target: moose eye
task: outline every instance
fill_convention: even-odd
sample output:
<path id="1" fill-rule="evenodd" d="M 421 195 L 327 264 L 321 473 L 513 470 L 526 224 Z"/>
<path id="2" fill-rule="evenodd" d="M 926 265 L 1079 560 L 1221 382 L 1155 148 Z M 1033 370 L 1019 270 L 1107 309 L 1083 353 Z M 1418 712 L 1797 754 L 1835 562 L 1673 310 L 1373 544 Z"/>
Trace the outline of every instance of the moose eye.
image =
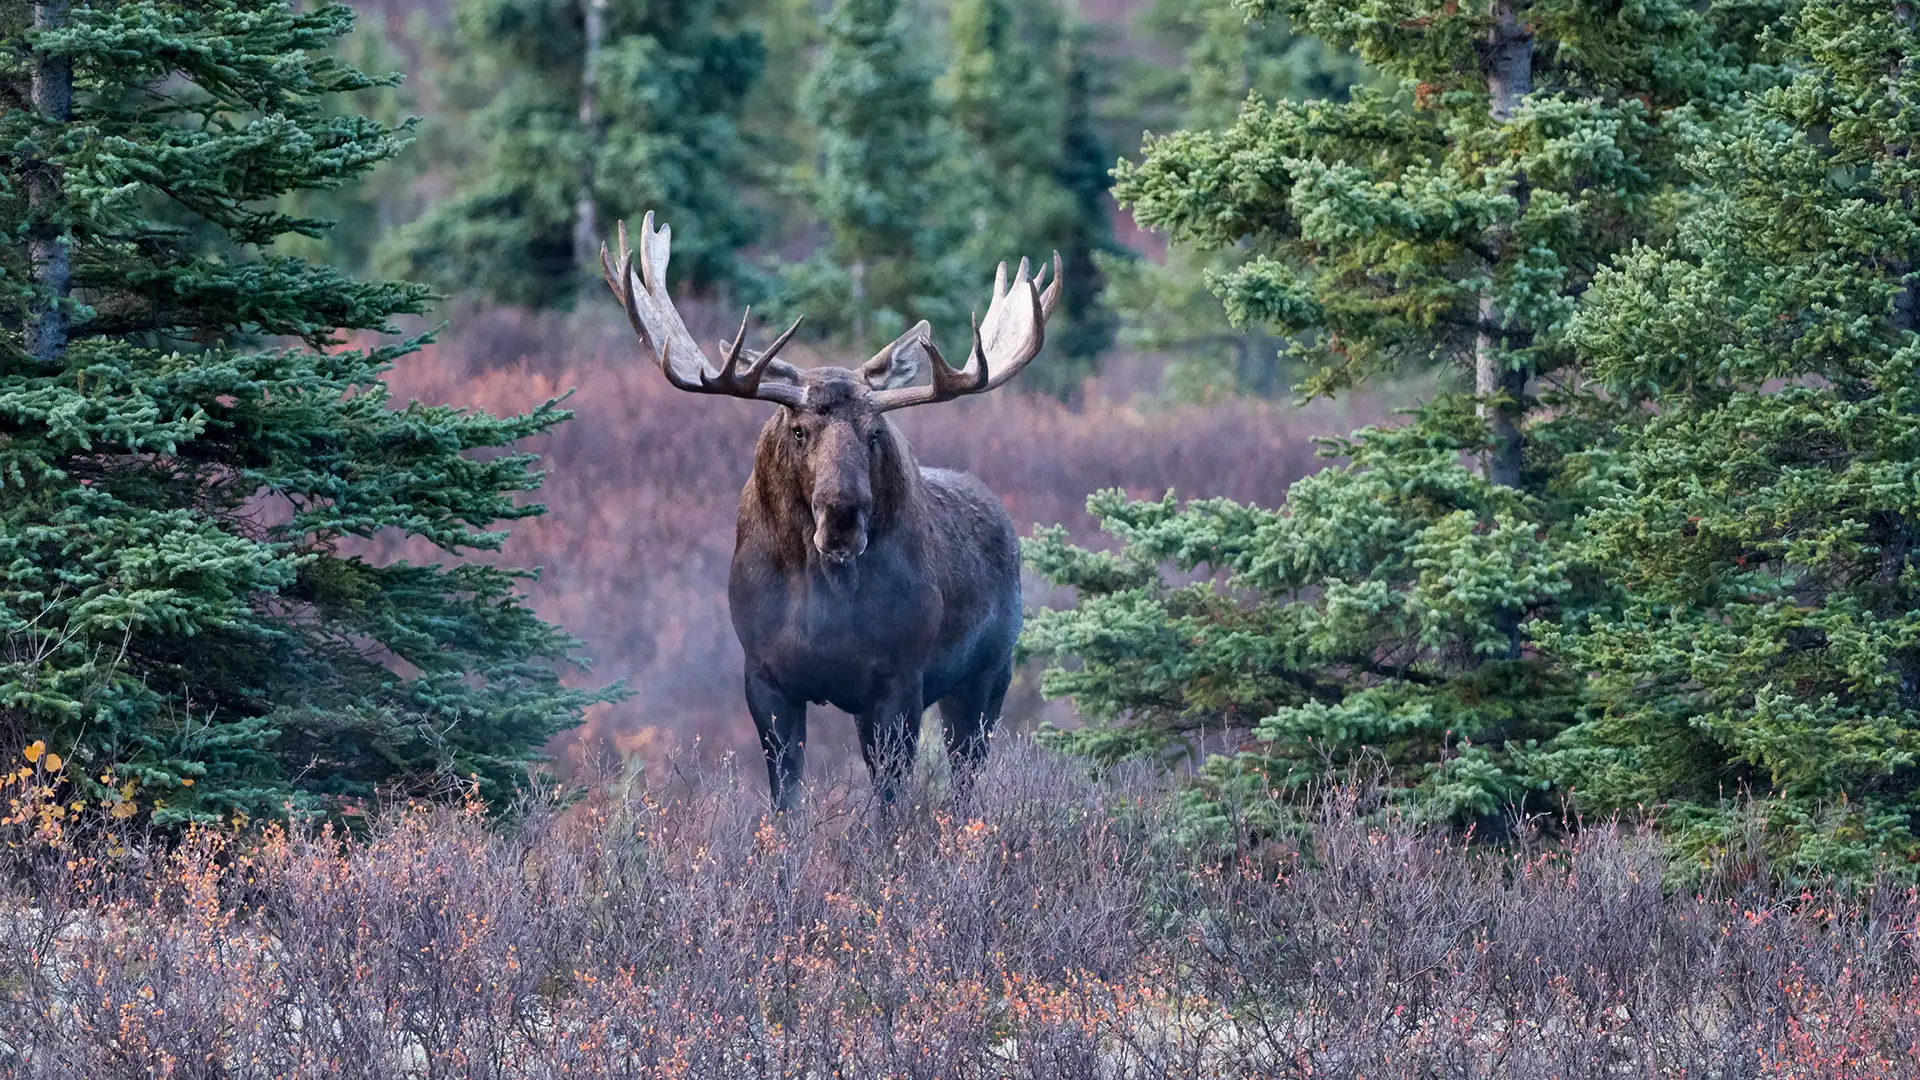
<path id="1" fill-rule="evenodd" d="M 880 446 L 882 434 L 880 430 L 877 429 L 869 434 L 869 446 L 876 449 Z"/>
<path id="2" fill-rule="evenodd" d="M 804 428 L 796 426 L 791 429 L 791 433 L 794 440 L 799 443 L 804 443 L 806 438 L 806 432 Z"/>

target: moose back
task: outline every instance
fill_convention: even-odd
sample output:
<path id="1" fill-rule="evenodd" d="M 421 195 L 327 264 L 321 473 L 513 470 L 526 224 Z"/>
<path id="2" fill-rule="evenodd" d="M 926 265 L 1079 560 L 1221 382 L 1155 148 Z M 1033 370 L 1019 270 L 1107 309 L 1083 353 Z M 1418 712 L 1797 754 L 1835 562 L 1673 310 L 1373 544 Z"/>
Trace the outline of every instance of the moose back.
<path id="1" fill-rule="evenodd" d="M 1030 275 L 1024 259 L 1011 282 L 1001 264 L 986 317 L 976 321 L 967 362 L 957 369 L 945 362 L 923 320 L 856 370 L 835 367 L 801 370 L 776 357 L 800 326 L 798 321 L 762 352 L 744 348 L 747 319 L 714 365 L 688 332 L 665 285 L 672 233 L 646 214 L 636 264 L 622 223 L 615 253 L 602 249 L 603 270 L 643 346 L 677 389 L 767 401 L 778 407 L 759 434 L 752 473 L 742 493 L 729 584 L 730 616 L 745 653 L 745 695 L 765 752 L 773 804 L 783 811 L 799 805 L 809 704 L 828 703 L 855 716 L 862 753 L 881 798 L 890 803 L 916 756 L 920 717 L 927 705 L 938 704 L 954 776 L 962 785 L 983 759 L 1012 677 L 1012 654 L 1022 621 L 1018 544 L 1012 522 L 994 494 L 968 474 L 918 466 L 907 443 L 885 417 L 892 410 L 986 392 L 1008 381 L 1040 352 L 1045 324 L 1060 298 L 1060 257 L 1055 253 L 1050 284 Z M 924 368 L 932 382 L 913 385 Z"/>

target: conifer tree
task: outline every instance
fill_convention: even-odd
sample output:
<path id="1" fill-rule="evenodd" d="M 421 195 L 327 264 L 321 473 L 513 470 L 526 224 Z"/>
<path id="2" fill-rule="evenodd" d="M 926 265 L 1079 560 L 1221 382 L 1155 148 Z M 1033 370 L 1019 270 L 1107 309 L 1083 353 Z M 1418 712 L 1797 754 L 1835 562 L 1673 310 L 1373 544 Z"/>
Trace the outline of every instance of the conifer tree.
<path id="1" fill-rule="evenodd" d="M 279 208 L 293 217 L 325 219 L 333 224 L 320 236 L 286 235 L 276 239 L 274 250 L 332 266 L 357 277 L 373 273 L 376 249 L 390 233 L 418 216 L 423 202 L 417 190 L 422 173 L 436 164 L 423 152 L 417 120 L 409 122 L 422 110 L 421 80 L 398 81 L 383 78 L 364 90 L 336 95 L 322 105 L 331 113 L 357 113 L 403 132 L 411 139 L 406 152 L 352 183 L 326 190 L 290 191 Z M 375 20 L 357 21 L 354 30 L 330 49 L 342 61 L 361 72 L 392 71 L 404 66 L 406 50 L 417 46 L 411 35 L 389 37 L 388 28 Z"/>
<path id="2" fill-rule="evenodd" d="M 812 136 L 811 156 L 798 171 L 796 186 L 829 235 L 829 243 L 807 261 L 785 268 L 780 305 L 806 316 L 811 334 L 836 336 L 862 346 L 885 342 L 923 318 L 965 338 L 968 299 L 979 292 L 978 274 L 971 273 L 965 251 L 977 190 L 960 153 L 960 143 L 934 92 L 939 57 L 921 0 L 835 0 L 824 24 L 823 39 L 800 99 Z"/>
<path id="3" fill-rule="evenodd" d="M 381 266 L 453 292 L 532 307 L 566 307 L 582 286 L 598 282 L 598 242 L 610 222 L 652 209 L 676 223 L 675 273 L 700 289 L 740 275 L 736 251 L 754 238 L 754 219 L 740 193 L 747 163 L 739 117 L 766 59 L 758 33 L 741 24 L 746 0 L 459 0 L 441 88 L 453 125 L 434 144 L 455 164 L 456 188 L 383 246 Z"/>
<path id="4" fill-rule="evenodd" d="M 1618 396 L 1648 399 L 1648 417 L 1601 478 L 1594 511 L 1582 518 L 1583 556 L 1619 586 L 1627 602 L 1541 635 L 1571 669 L 1591 673 L 1592 716 L 1560 742 L 1550 764 L 1583 806 L 1597 813 L 1650 807 L 1706 865 L 1758 839 L 1776 869 L 1866 872 L 1882 861 L 1910 872 L 1920 857 L 1920 386 L 1920 339 L 1915 292 L 1920 256 L 1920 175 L 1911 152 L 1920 136 L 1920 31 L 1911 5 L 1838 0 L 1799 7 L 1787 25 L 1791 79 L 1718 125 L 1697 125 L 1685 164 L 1697 181 L 1700 203 L 1668 248 L 1635 250 L 1598 278 L 1571 331 L 1594 376 Z"/>
<path id="5" fill-rule="evenodd" d="M 384 533 L 451 556 L 500 548 L 494 524 L 541 512 L 517 500 L 539 482 L 529 455 L 501 451 L 565 417 L 553 404 L 506 419 L 425 404 L 393 408 L 379 376 L 417 342 L 352 348 L 343 331 L 385 331 L 392 316 L 422 311 L 424 286 L 359 280 L 275 250 L 278 237 L 322 235 L 329 223 L 279 212 L 288 193 L 338 188 L 396 154 L 405 134 L 368 118 L 327 108 L 329 100 L 376 84 L 324 51 L 352 26 L 349 8 L 268 0 L 77 2 L 0 9 L 0 229 L 0 642 L 0 741 L 45 740 L 83 791 L 127 783 L 158 822 L 336 806 L 332 799 L 474 781 L 488 798 L 513 792 L 542 745 L 597 696 L 559 684 L 574 642 L 535 617 L 515 592 L 525 573 L 476 562 L 377 562 L 355 553 L 356 541 Z"/>
<path id="6" fill-rule="evenodd" d="M 1019 254 L 1041 260 L 1056 249 L 1062 255 L 1066 281 L 1062 308 L 1048 328 L 1049 360 L 1023 374 L 1020 386 L 1066 396 L 1096 367 L 1099 356 L 1112 342 L 1116 321 L 1104 302 L 1104 279 L 1094 256 L 1119 253 L 1105 203 L 1112 157 L 1095 125 L 1085 29 L 1071 24 L 1055 0 L 958 0 L 950 10 L 951 61 L 942 82 L 947 109 L 959 133 L 974 181 L 977 206 L 967 245 L 967 258 L 983 281 L 997 263 Z"/>
<path id="7" fill-rule="evenodd" d="M 1333 50 L 1317 39 L 1294 34 L 1281 18 L 1250 24 L 1235 0 L 1157 0 L 1136 19 L 1142 33 L 1163 48 L 1179 50 L 1183 62 L 1171 67 L 1135 60 L 1112 107 L 1145 123 L 1147 131 L 1216 130 L 1230 127 L 1249 95 L 1268 101 L 1340 100 L 1366 72 L 1351 53 Z M 1164 262 L 1108 257 L 1099 260 L 1110 281 L 1110 301 L 1125 326 L 1120 335 L 1128 344 L 1171 357 L 1165 373 L 1166 390 L 1177 399 L 1200 399 L 1224 392 L 1270 397 L 1284 393 L 1300 373 L 1281 363 L 1281 342 L 1259 322 L 1234 326 L 1206 284 L 1209 276 L 1233 270 L 1248 258 L 1239 248 L 1201 250 L 1189 243 L 1172 241 Z"/>
<path id="8" fill-rule="evenodd" d="M 1432 3 L 1408 0 L 1358 9 L 1337 0 L 1248 4 L 1357 54 L 1392 85 L 1357 89 L 1348 100 L 1248 103 L 1229 130 L 1183 132 L 1150 141 L 1142 164 L 1120 166 L 1117 192 L 1143 222 L 1202 248 L 1242 247 L 1246 261 L 1212 280 L 1235 324 L 1265 324 L 1311 370 L 1306 392 L 1334 393 L 1375 372 L 1439 359 L 1475 372 L 1476 397 L 1433 401 L 1398 429 L 1369 429 L 1327 447 L 1349 463 L 1298 483 L 1274 512 L 1217 502 L 1128 504 L 1106 495 L 1092 504 L 1123 546 L 1115 556 L 1078 551 L 1051 533 L 1031 544 L 1036 569 L 1079 592 L 1079 607 L 1035 618 L 1029 643 L 1057 661 L 1046 682 L 1110 724 L 1065 739 L 1109 756 L 1148 749 L 1197 728 L 1256 730 L 1250 751 L 1215 768 L 1216 781 L 1260 786 L 1365 752 L 1385 752 L 1396 780 L 1425 791 L 1434 810 L 1459 820 L 1494 815 L 1538 783 L 1529 752 L 1573 723 L 1575 701 L 1562 674 L 1524 648 L 1522 626 L 1609 602 L 1611 594 L 1566 549 L 1619 403 L 1540 384 L 1553 408 L 1530 424 L 1528 378 L 1564 370 L 1575 360 L 1566 327 L 1597 267 L 1639 239 L 1660 237 L 1681 176 L 1672 164 L 1677 111 L 1712 109 L 1746 78 L 1753 6 Z M 1176 588 L 1155 570 L 1162 563 L 1221 574 L 1221 582 Z"/>

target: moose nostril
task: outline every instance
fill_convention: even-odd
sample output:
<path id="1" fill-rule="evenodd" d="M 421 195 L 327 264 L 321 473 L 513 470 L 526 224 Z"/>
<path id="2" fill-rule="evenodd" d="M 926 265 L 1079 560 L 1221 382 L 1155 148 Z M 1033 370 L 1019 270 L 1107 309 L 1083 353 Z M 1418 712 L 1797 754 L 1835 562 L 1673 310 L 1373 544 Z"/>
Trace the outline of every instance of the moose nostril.
<path id="1" fill-rule="evenodd" d="M 867 545 L 865 511 L 858 507 L 822 507 L 816 513 L 812 539 L 814 547 L 822 554 L 838 560 L 848 559 L 864 553 Z"/>

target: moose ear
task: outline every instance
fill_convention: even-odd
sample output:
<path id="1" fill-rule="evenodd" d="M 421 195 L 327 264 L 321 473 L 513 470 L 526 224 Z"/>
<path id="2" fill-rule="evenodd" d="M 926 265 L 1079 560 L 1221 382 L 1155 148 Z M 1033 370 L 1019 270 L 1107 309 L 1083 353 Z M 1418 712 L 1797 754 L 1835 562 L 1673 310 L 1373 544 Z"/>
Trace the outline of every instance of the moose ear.
<path id="1" fill-rule="evenodd" d="M 763 376 L 779 382 L 798 383 L 802 381 L 799 370 L 784 360 L 774 359 L 767 363 Z M 742 354 L 746 366 L 750 368 L 758 365 L 765 354 L 761 350 L 745 349 Z M 727 351 L 727 343 L 723 342 L 721 346 L 721 355 L 725 355 Z"/>
<path id="2" fill-rule="evenodd" d="M 860 372 L 870 389 L 878 391 L 903 387 L 912 383 L 927 366 L 930 360 L 928 345 L 931 330 L 930 323 L 923 320 L 873 357 L 861 367 Z"/>

